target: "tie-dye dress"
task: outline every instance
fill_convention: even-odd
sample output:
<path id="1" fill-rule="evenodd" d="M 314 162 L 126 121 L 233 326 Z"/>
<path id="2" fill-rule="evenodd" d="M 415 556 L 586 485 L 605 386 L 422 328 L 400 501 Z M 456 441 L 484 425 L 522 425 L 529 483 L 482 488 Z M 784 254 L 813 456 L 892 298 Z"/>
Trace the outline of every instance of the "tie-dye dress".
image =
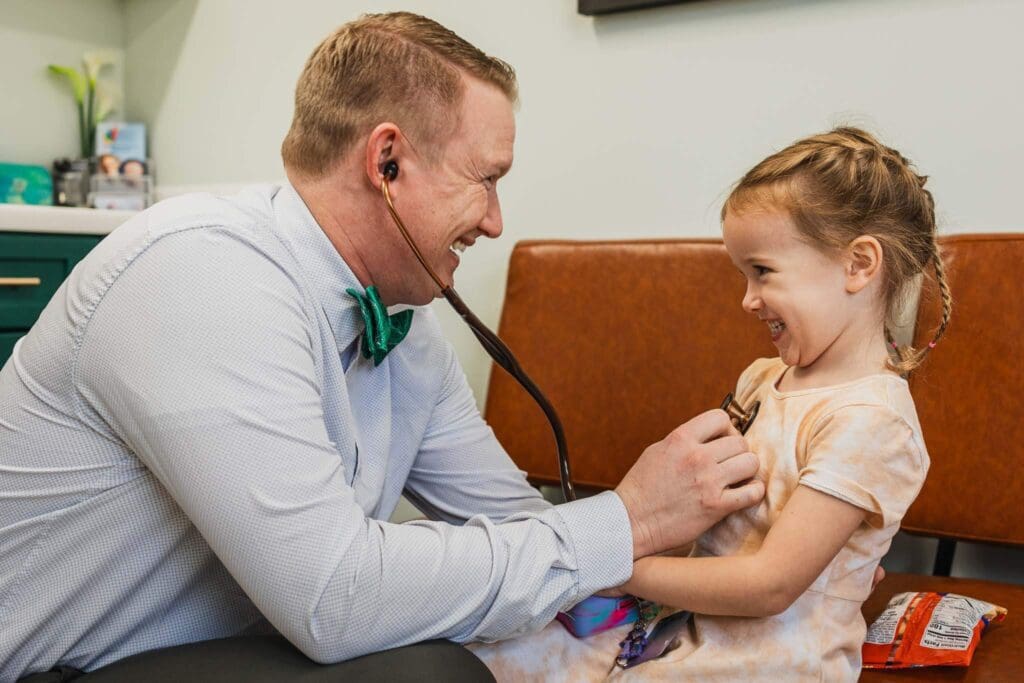
<path id="1" fill-rule="evenodd" d="M 747 435 L 752 450 L 759 455 L 767 493 L 760 504 L 728 516 L 698 539 L 693 552 L 699 556 L 726 556 L 755 553 L 798 485 L 807 486 L 866 510 L 866 520 L 806 592 L 780 615 L 762 618 L 697 615 L 680 637 L 678 646 L 661 658 L 624 671 L 613 667 L 619 643 L 630 627 L 622 627 L 584 639 L 576 639 L 555 621 L 538 633 L 499 643 L 471 646 L 501 682 L 625 680 L 663 681 L 856 681 L 860 670 L 860 654 L 866 626 L 859 609 L 869 593 L 874 570 L 889 546 L 902 518 L 923 484 L 929 463 L 914 405 L 906 381 L 892 374 L 877 374 L 832 387 L 783 392 L 775 388 L 787 369 L 779 358 L 757 360 L 741 375 L 735 396 L 743 407 L 761 400 L 760 413 Z"/>

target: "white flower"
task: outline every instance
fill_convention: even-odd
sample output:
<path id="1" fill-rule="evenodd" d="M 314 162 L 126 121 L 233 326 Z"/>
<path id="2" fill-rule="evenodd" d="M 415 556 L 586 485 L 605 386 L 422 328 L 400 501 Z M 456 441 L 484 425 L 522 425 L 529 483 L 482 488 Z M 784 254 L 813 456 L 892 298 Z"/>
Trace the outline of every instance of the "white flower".
<path id="1" fill-rule="evenodd" d="M 85 68 L 86 77 L 91 87 L 95 88 L 98 77 L 105 68 L 113 66 L 118 61 L 118 55 L 117 51 L 109 49 L 103 49 L 87 52 L 83 56 L 83 64 Z"/>

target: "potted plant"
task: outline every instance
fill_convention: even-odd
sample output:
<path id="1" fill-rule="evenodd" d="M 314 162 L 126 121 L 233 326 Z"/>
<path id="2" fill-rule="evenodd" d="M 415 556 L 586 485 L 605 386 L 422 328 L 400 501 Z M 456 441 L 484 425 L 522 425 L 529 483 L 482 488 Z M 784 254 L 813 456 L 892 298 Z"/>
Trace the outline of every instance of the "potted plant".
<path id="1" fill-rule="evenodd" d="M 82 72 L 72 67 L 52 64 L 48 65 L 49 71 L 65 80 L 70 87 L 77 108 L 79 136 L 79 159 L 59 159 L 54 162 L 54 202 L 59 205 L 85 206 L 90 172 L 92 168 L 96 141 L 96 126 L 114 111 L 114 99 L 108 85 L 101 82 L 100 77 L 105 70 L 113 65 L 110 55 L 102 52 L 84 54 Z"/>

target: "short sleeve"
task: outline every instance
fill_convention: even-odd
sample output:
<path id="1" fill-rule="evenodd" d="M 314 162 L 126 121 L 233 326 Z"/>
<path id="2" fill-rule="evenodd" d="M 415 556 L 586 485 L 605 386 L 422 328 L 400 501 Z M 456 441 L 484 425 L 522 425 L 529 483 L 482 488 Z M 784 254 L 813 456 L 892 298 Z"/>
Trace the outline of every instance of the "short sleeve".
<path id="1" fill-rule="evenodd" d="M 882 405 L 858 405 L 843 407 L 820 418 L 812 428 L 799 478 L 801 484 L 845 501 L 868 512 L 868 524 L 877 528 L 898 524 L 922 487 L 928 467 L 928 460 L 912 427 L 896 411 Z"/>
<path id="2" fill-rule="evenodd" d="M 760 358 L 747 367 L 741 374 L 737 382 L 735 398 L 740 404 L 745 406 L 753 400 L 757 400 L 762 389 L 770 385 L 771 381 L 778 378 L 785 364 L 778 358 Z"/>

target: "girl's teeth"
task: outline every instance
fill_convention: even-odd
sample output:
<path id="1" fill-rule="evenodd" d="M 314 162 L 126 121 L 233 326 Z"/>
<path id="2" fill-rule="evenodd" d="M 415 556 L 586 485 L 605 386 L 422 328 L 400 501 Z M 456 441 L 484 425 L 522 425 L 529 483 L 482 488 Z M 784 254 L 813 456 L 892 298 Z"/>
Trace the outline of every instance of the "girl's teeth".
<path id="1" fill-rule="evenodd" d="M 769 321 L 768 325 L 772 334 L 775 335 L 781 333 L 785 328 L 785 323 L 778 321 Z"/>

